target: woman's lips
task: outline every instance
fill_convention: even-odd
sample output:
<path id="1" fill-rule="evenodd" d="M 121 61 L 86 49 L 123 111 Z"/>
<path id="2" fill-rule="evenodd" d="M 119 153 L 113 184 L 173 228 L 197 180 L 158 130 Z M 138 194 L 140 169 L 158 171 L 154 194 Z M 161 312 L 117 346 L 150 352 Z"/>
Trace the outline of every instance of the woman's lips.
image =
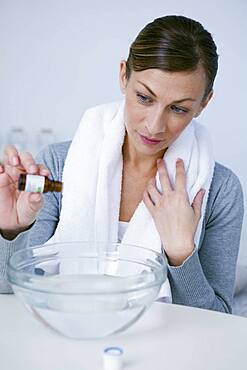
<path id="1" fill-rule="evenodd" d="M 144 144 L 152 145 L 156 145 L 162 141 L 160 140 L 151 139 L 140 134 L 139 134 L 141 139 Z"/>

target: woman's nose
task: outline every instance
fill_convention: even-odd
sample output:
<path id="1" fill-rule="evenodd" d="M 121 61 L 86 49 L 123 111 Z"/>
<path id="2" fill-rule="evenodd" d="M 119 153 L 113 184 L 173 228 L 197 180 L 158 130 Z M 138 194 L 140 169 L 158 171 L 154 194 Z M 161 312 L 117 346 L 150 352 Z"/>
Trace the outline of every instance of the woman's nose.
<path id="1" fill-rule="evenodd" d="M 146 122 L 146 127 L 150 135 L 156 135 L 160 133 L 164 133 L 166 130 L 166 117 L 163 115 L 165 114 L 157 114 L 149 117 L 147 124 Z"/>

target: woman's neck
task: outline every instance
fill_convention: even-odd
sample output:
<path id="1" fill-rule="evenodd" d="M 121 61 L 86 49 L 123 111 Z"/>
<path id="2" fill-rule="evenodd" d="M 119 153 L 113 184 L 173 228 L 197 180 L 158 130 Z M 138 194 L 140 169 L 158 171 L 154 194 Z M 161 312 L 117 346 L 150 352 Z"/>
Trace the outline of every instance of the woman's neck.
<path id="1" fill-rule="evenodd" d="M 153 156 L 149 156 L 141 153 L 136 150 L 136 149 L 130 141 L 128 137 L 128 134 L 126 133 L 122 151 L 124 164 L 126 165 L 133 170 L 143 174 L 143 176 L 148 176 L 151 174 L 156 173 L 157 169 L 157 159 L 163 157 L 162 153 L 157 153 L 157 154 Z"/>

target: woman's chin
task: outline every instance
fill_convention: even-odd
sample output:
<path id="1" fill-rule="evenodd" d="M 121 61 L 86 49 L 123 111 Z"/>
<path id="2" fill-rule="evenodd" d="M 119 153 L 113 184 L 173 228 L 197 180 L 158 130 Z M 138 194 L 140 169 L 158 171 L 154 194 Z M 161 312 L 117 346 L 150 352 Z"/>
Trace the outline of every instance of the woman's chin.
<path id="1" fill-rule="evenodd" d="M 160 145 L 154 146 L 148 146 L 140 144 L 135 143 L 135 147 L 136 151 L 144 155 L 152 155 L 152 156 L 157 154 L 161 152 L 165 152 L 166 148 L 165 147 Z"/>

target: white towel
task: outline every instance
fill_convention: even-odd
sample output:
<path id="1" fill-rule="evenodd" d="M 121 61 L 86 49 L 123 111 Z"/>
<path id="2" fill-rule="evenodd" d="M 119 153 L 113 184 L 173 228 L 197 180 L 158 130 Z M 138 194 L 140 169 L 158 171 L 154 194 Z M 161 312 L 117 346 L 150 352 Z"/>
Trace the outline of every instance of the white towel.
<path id="1" fill-rule="evenodd" d="M 124 101 L 97 106 L 86 111 L 69 149 L 64 168 L 63 175 L 64 188 L 60 218 L 55 234 L 48 242 L 69 241 L 73 240 L 118 242 L 118 228 L 121 194 L 122 172 L 123 167 L 122 148 L 125 134 L 124 115 Z M 214 170 L 214 163 L 210 138 L 205 128 L 193 119 L 172 145 L 168 149 L 164 156 L 172 186 L 175 182 L 175 167 L 177 157 L 182 158 L 184 162 L 187 176 L 187 188 L 189 199 L 191 204 L 198 191 L 202 188 L 206 190 L 202 207 L 202 215 L 195 236 L 195 245 L 198 247 L 208 194 Z M 121 243 L 143 246 L 162 253 L 162 244 L 154 223 L 150 214 L 143 202 L 140 202 L 130 221 L 126 232 Z M 160 297 L 165 296 L 171 297 L 169 282 L 167 280 L 160 293 Z M 157 173 L 156 179 L 157 187 L 162 190 Z"/>

